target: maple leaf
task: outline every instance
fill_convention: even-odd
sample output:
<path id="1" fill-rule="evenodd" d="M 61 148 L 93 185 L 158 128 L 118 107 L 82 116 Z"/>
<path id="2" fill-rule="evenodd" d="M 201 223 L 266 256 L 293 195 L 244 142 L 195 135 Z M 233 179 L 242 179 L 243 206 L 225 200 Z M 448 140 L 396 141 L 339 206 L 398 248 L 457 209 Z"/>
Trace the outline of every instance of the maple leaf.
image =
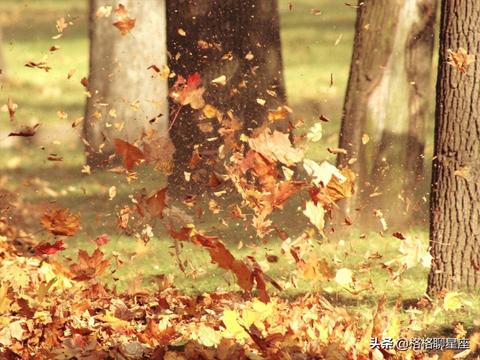
<path id="1" fill-rule="evenodd" d="M 264 156 L 271 161 L 279 161 L 288 166 L 294 165 L 295 163 L 300 162 L 303 158 L 304 154 L 302 150 L 294 148 L 290 142 L 289 135 L 275 130 L 272 133 L 271 129 L 267 128 L 255 138 L 250 138 L 248 142 L 252 150 L 254 150 Z"/>
<path id="2" fill-rule="evenodd" d="M 190 75 L 186 81 L 184 77 L 179 75 L 169 94 L 169 95 L 174 101 L 174 102 L 183 106 L 188 105 L 193 109 L 197 110 L 202 108 L 205 106 L 205 102 L 203 98 L 203 95 L 205 91 L 205 88 L 201 86 L 202 82 L 200 75 L 197 73 L 193 73 L 195 74 Z"/>
<path id="3" fill-rule="evenodd" d="M 63 33 L 63 32 L 69 25 L 70 24 L 66 22 L 64 16 L 56 21 L 56 28 L 58 32 L 59 33 Z"/>
<path id="4" fill-rule="evenodd" d="M 39 245 L 35 248 L 35 253 L 37 256 L 40 255 L 51 255 L 56 253 L 59 251 L 65 250 L 64 243 L 63 241 L 59 240 L 60 241 L 56 241 L 53 245 L 47 242 Z"/>
<path id="5" fill-rule="evenodd" d="M 79 216 L 73 214 L 67 209 L 51 209 L 44 214 L 41 219 L 41 223 L 45 229 L 54 235 L 65 236 L 74 236 L 75 234 L 80 228 Z"/>
<path id="6" fill-rule="evenodd" d="M 123 163 L 126 170 L 130 171 L 143 160 L 145 159 L 144 153 L 137 147 L 123 140 L 119 139 L 115 139 L 115 153 L 118 155 L 123 157 Z"/>
<path id="7" fill-rule="evenodd" d="M 78 258 L 77 263 L 71 265 L 70 268 L 71 271 L 74 275 L 73 279 L 81 281 L 85 280 L 89 280 L 94 278 L 100 275 L 108 268 L 109 264 L 108 260 L 104 259 L 102 251 L 97 247 L 90 257 L 85 250 L 80 249 L 78 252 Z"/>
<path id="8" fill-rule="evenodd" d="M 119 20 L 113 23 L 114 26 L 120 31 L 123 36 L 127 35 L 135 26 L 136 22 L 136 19 L 132 18 L 128 15 L 128 12 L 125 6 L 121 4 L 119 4 L 115 11 L 119 19 Z"/>
<path id="9" fill-rule="evenodd" d="M 468 51 L 461 47 L 456 51 L 448 49 L 448 54 L 447 63 L 452 66 L 458 69 L 460 72 L 465 73 L 469 65 L 475 61 L 475 55 L 466 53 Z"/>

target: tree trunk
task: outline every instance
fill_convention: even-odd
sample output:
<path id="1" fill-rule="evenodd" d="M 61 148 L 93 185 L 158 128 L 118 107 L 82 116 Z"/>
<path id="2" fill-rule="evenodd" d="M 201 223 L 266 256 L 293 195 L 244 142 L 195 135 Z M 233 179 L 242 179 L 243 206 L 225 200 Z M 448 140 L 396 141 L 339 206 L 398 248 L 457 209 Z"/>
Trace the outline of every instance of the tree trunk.
<path id="1" fill-rule="evenodd" d="M 266 120 L 268 109 L 275 109 L 286 102 L 286 96 L 283 78 L 278 9 L 276 0 L 248 0 L 244 1 L 230 0 L 176 0 L 168 2 L 168 48 L 170 56 L 170 68 L 178 75 L 186 77 L 194 73 L 199 73 L 207 90 L 205 97 L 206 102 L 214 106 L 224 113 L 230 111 L 241 123 L 246 134 Z M 185 194 L 185 192 L 199 192 L 203 187 L 201 182 L 187 182 L 184 178 L 184 171 L 192 172 L 188 167 L 194 146 L 199 146 L 198 150 L 202 155 L 202 164 L 197 167 L 199 172 L 206 170 L 204 164 L 215 159 L 219 143 L 205 140 L 220 135 L 215 131 L 209 134 L 204 134 L 198 129 L 193 111 L 184 107 L 172 125 L 171 138 L 176 148 L 175 159 L 176 166 L 169 180 L 169 191 L 173 194 Z M 212 80 L 222 75 L 226 76 L 226 86 L 216 86 L 211 84 Z M 176 113 L 178 106 L 171 103 L 171 114 Z M 266 100 L 266 104 L 262 106 L 256 99 Z"/>
<path id="2" fill-rule="evenodd" d="M 405 205 L 397 197 L 404 188 L 411 192 L 410 187 L 418 184 L 410 178 L 418 179 L 422 177 L 423 164 L 424 128 L 428 112 L 428 89 L 430 85 L 430 79 L 434 38 L 433 31 L 436 4 L 436 0 L 371 0 L 359 5 L 356 25 L 354 45 L 349 81 L 346 94 L 341 128 L 339 146 L 347 150 L 347 154 L 339 154 L 337 162 L 339 167 L 351 167 L 358 175 L 356 200 L 344 205 L 348 216 L 356 218 L 354 209 L 362 208 L 362 224 L 375 219 L 372 215 L 372 209 L 382 209 L 389 223 L 398 223 L 398 213 Z"/>
<path id="3" fill-rule="evenodd" d="M 439 67 L 438 71 L 434 156 L 432 171 L 432 183 L 430 217 L 431 223 L 430 242 L 432 255 L 434 259 L 428 281 L 428 293 L 432 294 L 444 289 L 480 289 L 480 283 L 480 115 L 478 106 L 480 102 L 480 64 L 477 57 L 474 63 L 468 66 L 466 72 L 462 73 L 459 69 L 448 64 L 448 50 L 457 51 L 462 47 L 470 54 L 477 55 L 480 51 L 480 2 L 467 0 L 443 0 L 442 5 Z"/>
<path id="4" fill-rule="evenodd" d="M 159 76 L 150 66 L 155 65 L 161 69 L 166 63 L 166 9 L 164 0 L 154 0 L 150 1 L 134 0 L 110 1 L 106 0 L 90 0 L 90 71 L 88 89 L 91 95 L 87 101 L 84 128 L 85 140 L 89 143 L 86 147 L 87 164 L 96 167 L 105 165 L 114 151 L 114 138 L 120 138 L 129 142 L 135 142 L 146 129 L 155 129 L 166 134 L 168 123 L 167 80 Z M 113 24 L 117 19 L 114 10 L 109 18 L 97 17 L 96 12 L 100 6 L 113 5 L 115 9 L 120 3 L 125 6 L 128 16 L 135 19 L 135 26 L 130 33 L 123 35 Z"/>

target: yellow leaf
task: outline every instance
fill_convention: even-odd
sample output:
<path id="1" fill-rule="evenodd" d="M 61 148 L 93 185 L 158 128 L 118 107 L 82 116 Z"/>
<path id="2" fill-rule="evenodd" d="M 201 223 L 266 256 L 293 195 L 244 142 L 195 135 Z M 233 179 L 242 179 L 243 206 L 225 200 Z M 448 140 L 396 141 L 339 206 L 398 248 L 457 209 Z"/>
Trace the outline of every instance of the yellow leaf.
<path id="1" fill-rule="evenodd" d="M 315 205 L 313 201 L 309 200 L 306 204 L 305 211 L 304 209 L 303 213 L 317 229 L 321 232 L 323 231 L 325 223 L 324 221 L 325 211 L 323 207 L 319 204 Z"/>
<path id="2" fill-rule="evenodd" d="M 7 295 L 8 293 L 8 288 L 7 284 L 3 283 L 0 287 L 0 314 L 5 314 L 9 312 L 10 308 L 11 302 Z"/>
<path id="3" fill-rule="evenodd" d="M 337 269 L 336 275 L 334 280 L 340 285 L 343 286 L 348 286 L 352 284 L 353 284 L 353 271 L 347 268 L 342 268 L 338 270 Z"/>
<path id="4" fill-rule="evenodd" d="M 443 308 L 447 311 L 453 311 L 457 310 L 461 308 L 463 304 L 462 298 L 463 294 L 456 292 L 449 292 L 445 295 L 443 303 Z"/>
<path id="5" fill-rule="evenodd" d="M 207 118 L 211 119 L 217 117 L 218 111 L 215 107 L 209 104 L 207 104 L 202 110 L 204 116 Z"/>
<path id="6" fill-rule="evenodd" d="M 226 331 L 227 335 L 233 336 L 237 340 L 248 339 L 249 337 L 248 333 L 244 329 L 240 324 L 238 320 L 239 316 L 238 312 L 231 310 L 225 310 L 223 314 L 222 320 L 225 326 Z"/>

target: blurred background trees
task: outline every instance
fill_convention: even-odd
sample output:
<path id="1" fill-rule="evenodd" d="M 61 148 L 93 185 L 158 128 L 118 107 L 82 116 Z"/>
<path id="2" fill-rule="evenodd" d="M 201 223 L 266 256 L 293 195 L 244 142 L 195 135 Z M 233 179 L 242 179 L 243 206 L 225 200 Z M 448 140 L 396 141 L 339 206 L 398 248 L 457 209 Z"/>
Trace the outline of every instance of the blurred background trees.
<path id="1" fill-rule="evenodd" d="M 105 165 L 114 151 L 113 139 L 118 138 L 131 142 L 138 140 L 144 132 L 153 129 L 163 132 L 167 132 L 168 122 L 167 89 L 167 77 L 161 73 L 167 61 L 166 44 L 166 9 L 164 0 L 153 0 L 149 1 L 135 0 L 110 1 L 106 0 L 89 0 L 89 11 L 90 63 L 89 68 L 88 87 L 89 95 L 86 106 L 84 125 L 84 136 L 86 142 L 87 163 L 93 167 Z M 112 17 L 107 19 L 98 12 L 101 7 L 111 7 Z M 112 18 L 117 25 L 112 26 Z M 129 32 L 134 28 L 134 33 Z"/>
<path id="2" fill-rule="evenodd" d="M 198 73 L 207 89 L 204 100 L 226 115 L 232 117 L 232 122 L 247 134 L 266 120 L 268 111 L 285 104 L 286 100 L 280 37 L 280 24 L 277 0 L 252 0 L 242 1 L 230 0 L 200 1 L 175 0 L 167 2 L 169 66 L 173 72 L 186 78 L 190 75 Z M 190 109 L 185 108 L 179 111 L 176 104 L 171 103 L 170 114 L 178 113 L 170 131 L 170 135 L 176 148 L 174 171 L 169 180 L 169 191 L 173 194 L 202 192 L 201 182 L 185 182 L 184 171 L 192 172 L 189 166 L 194 147 L 202 159 L 197 171 L 193 171 L 192 176 L 202 178 L 204 184 L 209 180 L 205 165 L 217 159 L 218 142 L 206 140 L 215 136 L 215 131 L 200 132 Z M 170 86 L 174 84 L 176 78 L 171 78 Z M 214 125 L 218 131 L 218 123 Z"/>
<path id="3" fill-rule="evenodd" d="M 348 216 L 362 219 L 361 224 L 372 224 L 372 212 L 377 209 L 383 212 L 388 224 L 395 226 L 411 222 L 423 210 L 421 190 L 426 190 L 423 170 L 426 126 L 430 116 L 432 85 L 432 60 L 434 40 L 434 27 L 436 12 L 436 0 L 362 1 L 358 9 L 349 81 L 345 98 L 339 145 L 347 153 L 340 153 L 337 162 L 340 167 L 351 167 L 358 174 L 357 185 L 357 197 L 346 206 Z"/>

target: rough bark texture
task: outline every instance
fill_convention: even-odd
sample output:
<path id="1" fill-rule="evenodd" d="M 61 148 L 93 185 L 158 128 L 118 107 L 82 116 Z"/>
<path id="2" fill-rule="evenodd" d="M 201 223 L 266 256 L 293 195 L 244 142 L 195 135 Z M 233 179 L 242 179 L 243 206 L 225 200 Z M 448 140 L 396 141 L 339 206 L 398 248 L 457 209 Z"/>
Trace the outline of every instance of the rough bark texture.
<path id="1" fill-rule="evenodd" d="M 480 286 L 480 120 L 479 106 L 480 100 L 480 63 L 477 58 L 480 51 L 480 2 L 467 0 L 442 0 L 442 7 L 439 66 L 437 84 L 437 96 L 434 159 L 432 171 L 431 214 L 431 253 L 434 259 L 428 281 L 428 292 L 432 294 L 443 289 L 456 289 L 465 288 L 478 290 Z M 462 46 L 468 53 L 477 55 L 476 61 L 470 65 L 466 73 L 461 73 L 458 69 L 447 64 L 449 49 L 457 51 Z"/>
<path id="2" fill-rule="evenodd" d="M 166 46 L 166 15 L 165 0 L 124 0 L 120 1 L 90 0 L 90 71 L 88 88 L 91 95 L 87 102 L 84 126 L 84 136 L 88 143 L 86 148 L 88 164 L 96 167 L 104 164 L 113 151 L 113 139 L 118 138 L 131 142 L 137 140 L 146 129 L 153 128 L 166 133 L 168 118 L 167 80 L 161 78 L 148 66 L 155 65 L 160 68 L 167 63 Z M 112 25 L 116 20 L 115 12 L 108 18 L 96 17 L 96 12 L 99 7 L 105 5 L 113 5 L 114 10 L 119 3 L 123 4 L 131 17 L 136 19 L 136 24 L 129 34 L 123 36 L 117 28 Z M 162 114 L 160 118 L 151 123 L 148 121 Z"/>
<path id="3" fill-rule="evenodd" d="M 285 103 L 286 97 L 283 78 L 277 0 L 175 0 L 168 2 L 168 48 L 170 56 L 169 66 L 177 74 L 185 77 L 198 71 L 207 89 L 205 100 L 225 113 L 231 110 L 234 115 L 241 122 L 246 134 L 266 119 L 268 109 L 274 109 Z M 199 153 L 204 154 L 204 161 L 214 158 L 219 143 L 206 141 L 207 137 L 219 136 L 216 132 L 207 135 L 198 130 L 194 113 L 186 106 L 176 118 L 170 133 L 176 149 L 175 158 L 175 169 L 169 180 L 169 189 L 171 193 L 197 192 L 202 188 L 201 184 L 185 181 L 184 173 L 192 155 L 193 145 L 200 145 Z M 224 74 L 227 80 L 226 86 L 213 86 L 210 81 Z M 171 115 L 177 111 L 178 105 L 171 103 Z M 262 99 L 266 101 L 265 107 L 259 104 L 256 99 Z"/>
<path id="4" fill-rule="evenodd" d="M 413 193 L 412 187 L 417 185 L 417 181 L 423 177 L 424 126 L 428 115 L 428 101 L 434 37 L 433 32 L 436 4 L 436 0 L 367 0 L 359 7 L 355 29 L 354 47 L 341 127 L 339 146 L 347 150 L 347 155 L 340 154 L 337 162 L 340 167 L 351 167 L 358 175 L 356 200 L 345 205 L 345 211 L 352 217 L 354 208 L 367 208 L 361 212 L 371 218 L 372 208 L 380 208 L 385 214 L 391 224 L 399 222 L 398 211 L 409 202 L 407 194 Z M 368 134 L 370 141 L 366 144 L 361 143 L 363 134 Z M 404 202 L 396 198 L 405 188 Z M 374 193 L 380 195 L 373 197 L 369 196 Z"/>

